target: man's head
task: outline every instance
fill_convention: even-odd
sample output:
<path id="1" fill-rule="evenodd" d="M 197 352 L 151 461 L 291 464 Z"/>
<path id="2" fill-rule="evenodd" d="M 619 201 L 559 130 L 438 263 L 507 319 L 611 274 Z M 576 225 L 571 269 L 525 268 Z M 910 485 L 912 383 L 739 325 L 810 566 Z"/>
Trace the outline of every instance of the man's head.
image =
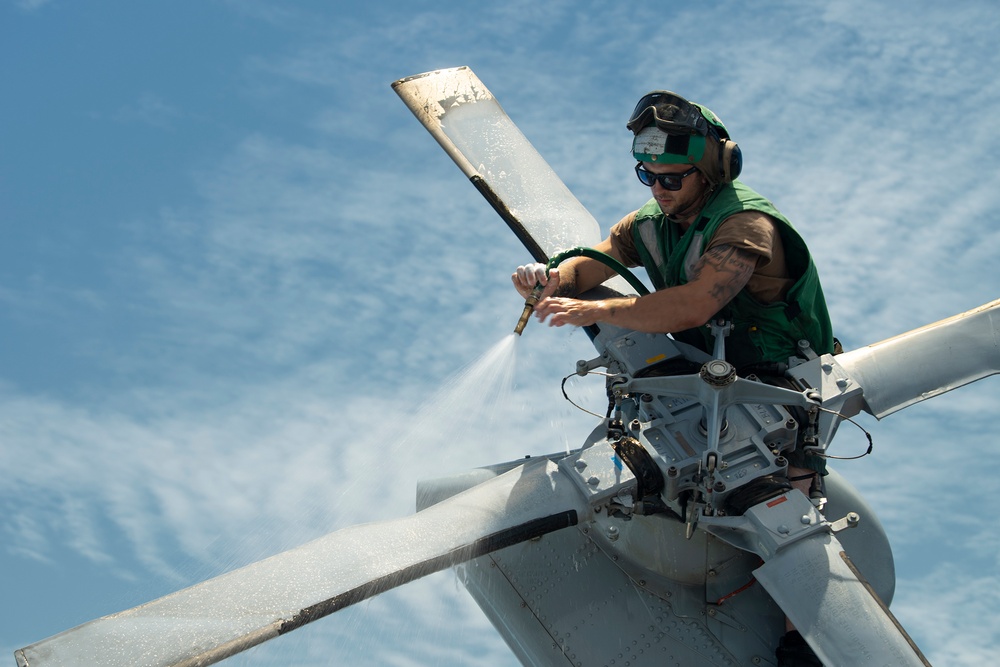
<path id="1" fill-rule="evenodd" d="M 692 103 L 669 91 L 653 91 L 644 96 L 637 105 L 627 125 L 635 135 L 632 152 L 638 162 L 657 164 L 684 164 L 696 166 L 712 185 L 730 182 L 739 176 L 742 165 L 742 155 L 738 146 L 730 140 L 728 132 L 720 120 L 706 107 Z"/>

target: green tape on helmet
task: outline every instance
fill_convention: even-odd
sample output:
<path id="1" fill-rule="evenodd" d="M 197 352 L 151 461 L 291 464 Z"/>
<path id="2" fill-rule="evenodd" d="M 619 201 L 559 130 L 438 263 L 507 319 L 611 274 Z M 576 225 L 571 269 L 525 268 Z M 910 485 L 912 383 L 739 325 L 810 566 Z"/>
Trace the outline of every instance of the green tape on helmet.
<path id="1" fill-rule="evenodd" d="M 706 137 L 696 134 L 675 134 L 665 132 L 653 124 L 642 129 L 635 135 L 632 148 L 633 155 L 637 161 L 664 164 L 696 164 L 704 157 L 706 146 Z"/>

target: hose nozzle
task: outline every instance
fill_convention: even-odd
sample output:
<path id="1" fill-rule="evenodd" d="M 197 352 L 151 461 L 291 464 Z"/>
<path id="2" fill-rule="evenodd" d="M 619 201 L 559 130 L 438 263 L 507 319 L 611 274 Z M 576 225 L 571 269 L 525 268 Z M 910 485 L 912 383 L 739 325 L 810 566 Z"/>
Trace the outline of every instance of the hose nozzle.
<path id="1" fill-rule="evenodd" d="M 514 334 L 521 335 L 527 323 L 534 308 L 540 299 L 544 286 L 539 283 L 534 288 L 525 301 L 524 309 L 514 329 Z"/>

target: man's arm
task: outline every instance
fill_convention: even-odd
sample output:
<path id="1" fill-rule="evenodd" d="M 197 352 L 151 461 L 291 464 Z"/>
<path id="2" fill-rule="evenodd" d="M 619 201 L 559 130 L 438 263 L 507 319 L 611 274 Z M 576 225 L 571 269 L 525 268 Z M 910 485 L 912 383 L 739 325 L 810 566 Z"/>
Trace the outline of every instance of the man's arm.
<path id="1" fill-rule="evenodd" d="M 723 244 L 711 248 L 700 258 L 686 284 L 666 289 L 640 297 L 628 297 L 589 302 L 575 299 L 555 297 L 545 299 L 536 306 L 535 313 L 542 320 L 549 318 L 552 326 L 572 325 L 583 326 L 603 322 L 638 331 L 657 333 L 675 332 L 703 325 L 708 321 L 746 286 L 757 264 L 758 254 Z"/>

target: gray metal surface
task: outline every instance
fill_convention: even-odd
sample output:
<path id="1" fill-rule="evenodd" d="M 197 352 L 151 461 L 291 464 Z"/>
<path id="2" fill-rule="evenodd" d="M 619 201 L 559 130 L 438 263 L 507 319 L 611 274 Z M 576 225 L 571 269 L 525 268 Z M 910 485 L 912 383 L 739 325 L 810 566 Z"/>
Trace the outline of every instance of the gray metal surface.
<path id="1" fill-rule="evenodd" d="M 838 355 L 835 359 L 863 389 L 867 410 L 880 419 L 908 406 L 994 374 L 1000 372 L 1000 299 L 966 312 L 863 348 Z"/>
<path id="2" fill-rule="evenodd" d="M 843 548 L 834 536 L 827 533 L 817 533 L 785 548 L 754 572 L 757 579 L 767 590 L 807 640 L 823 663 L 827 665 L 853 665 L 872 664 L 887 667 L 920 667 L 928 664 L 884 605 L 864 586 L 843 556 Z"/>

